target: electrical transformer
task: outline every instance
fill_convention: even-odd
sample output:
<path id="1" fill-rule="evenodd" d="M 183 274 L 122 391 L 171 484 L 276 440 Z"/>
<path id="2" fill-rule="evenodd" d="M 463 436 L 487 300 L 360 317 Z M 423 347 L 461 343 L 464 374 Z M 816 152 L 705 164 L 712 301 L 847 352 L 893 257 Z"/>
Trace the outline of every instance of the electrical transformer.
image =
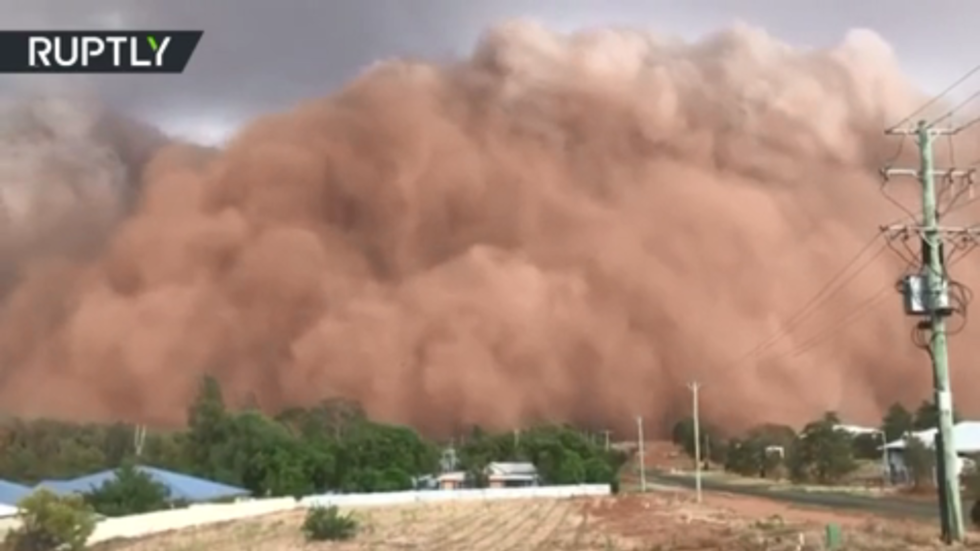
<path id="1" fill-rule="evenodd" d="M 944 278 L 941 283 L 941 288 L 938 296 L 933 297 L 928 288 L 928 277 L 922 273 L 906 275 L 902 280 L 901 285 L 903 298 L 905 314 L 917 316 L 928 315 L 933 311 L 937 311 L 940 315 L 946 316 L 952 313 L 948 290 L 948 283 Z"/>

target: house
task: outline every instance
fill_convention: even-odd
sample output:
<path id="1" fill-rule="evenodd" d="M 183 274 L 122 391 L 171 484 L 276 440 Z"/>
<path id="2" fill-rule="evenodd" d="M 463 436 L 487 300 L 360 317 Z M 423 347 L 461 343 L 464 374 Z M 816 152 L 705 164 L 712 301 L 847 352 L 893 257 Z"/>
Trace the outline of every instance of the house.
<path id="1" fill-rule="evenodd" d="M 838 424 L 834 428 L 839 431 L 846 432 L 852 436 L 871 435 L 881 435 L 882 433 L 881 429 L 869 427 L 865 427 L 856 425 Z"/>
<path id="2" fill-rule="evenodd" d="M 467 484 L 467 473 L 460 471 L 441 473 L 437 478 L 438 489 L 445 490 L 463 489 Z"/>
<path id="3" fill-rule="evenodd" d="M 488 464 L 485 471 L 489 488 L 503 488 L 537 486 L 540 481 L 536 467 L 532 463 L 526 462 L 496 462 Z"/>
<path id="4" fill-rule="evenodd" d="M 161 469 L 137 465 L 136 469 L 168 489 L 170 499 L 175 502 L 198 503 L 248 496 L 250 492 L 244 489 Z M 49 480 L 41 483 L 35 488 L 45 488 L 58 495 L 83 494 L 96 490 L 107 482 L 116 479 L 116 470 L 107 470 L 69 480 Z"/>
<path id="5" fill-rule="evenodd" d="M 972 460 L 962 456 L 980 453 L 980 422 L 972 421 L 963 421 L 955 425 L 953 433 L 955 450 L 959 457 L 956 467 L 958 475 L 974 467 Z M 902 438 L 888 443 L 882 446 L 889 477 L 894 483 L 908 480 L 909 476 L 908 469 L 904 460 L 904 451 L 907 444 L 906 439 Z M 920 441 L 927 448 L 934 449 L 936 436 L 939 431 L 935 428 L 909 433 L 908 438 L 914 438 Z"/>

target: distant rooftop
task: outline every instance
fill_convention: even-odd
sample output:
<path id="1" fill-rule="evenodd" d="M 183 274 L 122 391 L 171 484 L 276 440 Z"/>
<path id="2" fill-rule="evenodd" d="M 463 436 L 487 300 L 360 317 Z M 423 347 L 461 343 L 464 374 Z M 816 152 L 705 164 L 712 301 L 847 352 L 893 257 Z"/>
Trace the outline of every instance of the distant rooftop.
<path id="1" fill-rule="evenodd" d="M 19 501 L 25 496 L 31 493 L 32 489 L 30 487 L 0 479 L 0 505 L 5 505 L 16 506 Z"/>
<path id="2" fill-rule="evenodd" d="M 504 477 L 532 477 L 537 475 L 537 469 L 532 463 L 526 462 L 493 462 L 487 465 L 486 471 L 489 476 Z"/>
<path id="3" fill-rule="evenodd" d="M 980 452 L 980 422 L 974 421 L 962 421 L 955 425 L 953 435 L 955 448 L 957 453 L 963 453 L 967 454 Z M 933 428 L 925 430 L 911 433 L 912 438 L 916 438 L 920 441 L 928 448 L 934 447 L 934 441 L 937 429 Z M 906 448 L 906 441 L 904 438 L 890 442 L 883 447 L 886 449 L 897 450 Z"/>
<path id="4" fill-rule="evenodd" d="M 877 428 L 865 427 L 854 425 L 843 424 L 839 424 L 834 427 L 838 430 L 844 431 L 849 433 L 853 435 L 868 434 L 877 434 L 881 433 L 881 430 Z"/>
<path id="5" fill-rule="evenodd" d="M 152 467 L 138 466 L 137 469 L 164 486 L 169 490 L 171 499 L 177 501 L 202 502 L 250 495 L 248 490 L 214 482 L 207 480 Z M 38 484 L 37 488 L 46 488 L 55 493 L 61 495 L 76 493 L 86 493 L 96 490 L 108 481 L 113 480 L 116 475 L 116 470 L 108 470 L 68 480 L 49 480 Z"/>

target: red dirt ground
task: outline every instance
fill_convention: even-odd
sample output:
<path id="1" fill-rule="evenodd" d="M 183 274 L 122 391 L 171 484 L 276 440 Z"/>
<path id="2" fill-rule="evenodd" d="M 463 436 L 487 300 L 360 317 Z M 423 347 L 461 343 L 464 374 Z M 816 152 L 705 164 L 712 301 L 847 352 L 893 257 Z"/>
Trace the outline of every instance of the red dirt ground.
<path id="1" fill-rule="evenodd" d="M 877 550 L 920 550 L 945 548 L 938 542 L 938 527 L 921 522 L 885 519 L 865 514 L 843 513 L 822 509 L 799 508 L 768 500 L 723 494 L 706 494 L 701 505 L 695 502 L 692 491 L 680 490 L 642 495 L 628 495 L 594 501 L 584 506 L 586 515 L 597 529 L 617 535 L 638 549 L 703 550 L 743 550 L 822 549 L 824 528 L 827 524 L 836 523 L 842 527 L 848 549 Z"/>

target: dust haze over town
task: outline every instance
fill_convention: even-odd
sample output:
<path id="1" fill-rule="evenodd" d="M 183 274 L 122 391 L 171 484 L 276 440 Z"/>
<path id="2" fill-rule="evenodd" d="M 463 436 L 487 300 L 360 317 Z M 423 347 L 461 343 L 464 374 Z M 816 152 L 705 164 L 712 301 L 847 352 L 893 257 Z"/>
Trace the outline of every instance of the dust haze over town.
<path id="1" fill-rule="evenodd" d="M 455 2 L 424 2 L 417 11 L 393 2 L 298 2 L 289 11 L 266 2 L 161 3 L 137 2 L 4 2 L 0 9 L 12 27 L 199 28 L 206 32 L 186 73 L 178 77 L 4 77 L 0 182 L 4 216 L 0 242 L 0 402 L 9 414 L 179 424 L 202 373 L 216 374 L 234 402 L 252 396 L 265 408 L 310 404 L 331 396 L 358 400 L 371 415 L 444 434 L 475 423 L 499 429 L 547 419 L 626 431 L 637 414 L 664 428 L 688 408 L 687 381 L 703 381 L 703 416 L 731 430 L 764 421 L 802 423 L 829 409 L 855 422 L 873 423 L 894 400 L 916 403 L 930 394 L 929 358 L 914 346 L 894 283 L 908 266 L 877 237 L 879 224 L 907 220 L 908 214 L 881 195 L 878 169 L 886 163 L 915 167 L 915 145 L 882 133 L 971 67 L 955 27 L 924 51 L 921 38 L 906 37 L 909 9 L 877 22 L 869 11 L 824 21 L 830 9 L 777 10 L 772 2 L 693 2 L 681 12 L 618 1 L 564 10 L 552 2 L 501 2 L 483 8 Z M 977 324 L 969 324 L 950 344 L 957 409 L 978 415 Z M 939 163 L 972 163 L 979 154 L 973 128 L 939 150 Z M 954 264 L 952 278 L 970 286 L 980 279 L 980 253 Z M 916 182 L 895 180 L 887 190 L 914 213 L 919 209 Z M 795 314 L 855 258 L 845 278 L 801 320 Z M 972 204 L 949 214 L 945 224 L 973 224 L 980 213 Z M 780 336 L 757 354 L 745 354 L 775 333 Z"/>

